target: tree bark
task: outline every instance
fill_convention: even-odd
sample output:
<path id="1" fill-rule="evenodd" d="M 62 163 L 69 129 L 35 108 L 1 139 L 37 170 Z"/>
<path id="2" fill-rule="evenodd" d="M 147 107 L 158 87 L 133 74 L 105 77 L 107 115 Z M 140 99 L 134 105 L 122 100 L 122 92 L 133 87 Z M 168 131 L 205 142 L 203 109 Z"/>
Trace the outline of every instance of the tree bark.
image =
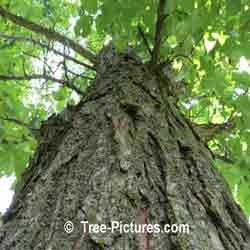
<path id="1" fill-rule="evenodd" d="M 0 250 L 81 250 L 104 249 L 114 250 L 123 249 L 156 250 L 160 249 L 181 250 L 250 250 L 250 228 L 239 206 L 234 202 L 228 186 L 213 165 L 212 155 L 204 143 L 181 113 L 175 103 L 175 98 L 170 95 L 167 84 L 138 59 L 127 53 L 117 53 L 113 50 L 105 49 L 99 55 L 96 80 L 86 93 L 82 101 L 75 107 L 69 107 L 61 114 L 52 116 L 43 125 L 41 129 L 42 136 L 39 147 L 33 160 L 23 176 L 23 185 L 16 193 L 10 208 L 4 217 L 4 224 L 0 229 Z M 190 224 L 190 233 L 144 233 L 138 234 L 132 233 L 122 234 L 118 232 L 96 233 L 83 232 L 81 220 L 86 220 L 91 224 L 108 224 L 112 221 L 134 222 L 138 224 Z M 64 231 L 64 223 L 69 220 L 74 223 L 75 229 L 70 235 Z"/>

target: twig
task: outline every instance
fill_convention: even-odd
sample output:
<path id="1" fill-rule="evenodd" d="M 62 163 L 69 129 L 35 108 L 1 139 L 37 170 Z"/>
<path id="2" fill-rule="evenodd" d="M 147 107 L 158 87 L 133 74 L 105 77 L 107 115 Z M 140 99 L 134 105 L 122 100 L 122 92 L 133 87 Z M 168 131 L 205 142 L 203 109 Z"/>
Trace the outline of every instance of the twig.
<path id="1" fill-rule="evenodd" d="M 156 25 L 155 39 L 153 51 L 152 60 L 151 61 L 153 65 L 155 65 L 157 64 L 160 52 L 161 40 L 161 34 L 165 18 L 168 16 L 165 14 L 164 13 L 166 2 L 166 0 L 159 0 L 158 15 Z"/>
<path id="2" fill-rule="evenodd" d="M 33 75 L 22 76 L 6 75 L 0 75 L 0 80 L 5 81 L 14 80 L 18 81 L 23 80 L 43 79 L 47 80 L 47 81 L 51 80 L 51 81 L 59 83 L 77 92 L 78 94 L 83 95 L 84 95 L 84 92 L 80 89 L 74 85 L 72 81 L 65 80 L 52 77 L 47 75 L 41 74 L 35 74 Z"/>
<path id="3" fill-rule="evenodd" d="M 19 120 L 14 118 L 2 117 L 0 115 L 0 119 L 6 121 L 14 123 L 18 125 L 26 128 L 34 132 L 34 131 L 39 132 L 39 129 L 32 127 L 31 125 Z"/>
<path id="4" fill-rule="evenodd" d="M 49 69 L 50 73 L 54 73 L 51 67 L 47 62 L 43 60 L 39 57 L 28 52 L 25 51 L 21 52 L 25 55 L 26 55 L 35 59 L 41 62 Z M 24 75 L 28 75 L 25 73 L 25 67 L 23 67 L 23 68 Z"/>
<path id="5" fill-rule="evenodd" d="M 90 77 L 86 76 L 85 77 L 85 73 L 79 74 L 76 73 L 69 69 L 66 70 L 71 74 L 74 75 L 74 80 L 76 78 L 80 78 L 80 77 L 91 81 L 95 79 L 95 78 Z"/>
<path id="6" fill-rule="evenodd" d="M 153 53 L 150 47 L 148 40 L 147 40 L 145 35 L 140 25 L 138 25 L 137 29 L 138 27 L 138 32 L 139 34 L 142 38 L 147 50 L 148 50 L 149 53 L 152 58 L 153 54 Z"/>
<path id="7" fill-rule="evenodd" d="M 1 50 L 4 49 L 11 47 L 14 45 L 14 41 L 10 41 L 9 43 L 5 43 L 2 45 L 0 47 Z"/>
<path id="8" fill-rule="evenodd" d="M 19 36 L 11 36 L 4 34 L 0 32 L 0 38 L 1 38 L 13 41 L 13 42 L 18 41 L 23 41 L 32 43 L 41 47 L 49 50 L 56 54 L 65 58 L 66 59 L 73 61 L 73 62 L 82 66 L 88 68 L 92 70 L 95 70 L 95 67 L 91 65 L 85 63 L 78 60 L 73 57 L 70 56 L 55 49 L 46 44 L 43 43 L 32 38 Z"/>
<path id="9" fill-rule="evenodd" d="M 11 145 L 16 144 L 22 143 L 27 141 L 29 141 L 23 138 L 23 140 L 22 141 L 14 140 L 4 139 L 6 138 L 0 138 L 0 145 L 6 145 L 13 144 Z"/>
<path id="10" fill-rule="evenodd" d="M 198 124 L 192 123 L 192 125 L 195 130 L 204 141 L 207 142 L 211 140 L 217 135 L 225 132 L 229 132 L 230 131 L 236 127 L 236 124 L 234 118 L 230 118 L 229 120 L 224 123 L 220 124 L 213 123 L 203 124 Z"/>
<path id="11" fill-rule="evenodd" d="M 213 153 L 213 155 L 215 159 L 223 161 L 228 164 L 234 164 L 235 162 L 235 161 L 229 158 L 225 155 L 222 155 Z"/>

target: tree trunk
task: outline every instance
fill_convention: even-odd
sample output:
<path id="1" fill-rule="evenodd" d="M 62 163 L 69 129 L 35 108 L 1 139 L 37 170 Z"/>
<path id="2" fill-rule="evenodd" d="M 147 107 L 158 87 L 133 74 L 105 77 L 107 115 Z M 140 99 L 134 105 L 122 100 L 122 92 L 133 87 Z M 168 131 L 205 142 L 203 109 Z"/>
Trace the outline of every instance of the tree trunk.
<path id="1" fill-rule="evenodd" d="M 0 250 L 76 250 L 107 249 L 111 250 L 124 249 L 153 250 L 161 249 L 194 250 L 250 250 L 250 231 L 247 221 L 238 205 L 234 202 L 228 186 L 213 165 L 211 153 L 180 112 L 175 103 L 175 98 L 169 95 L 168 86 L 150 68 L 128 53 L 119 54 L 105 48 L 100 54 L 96 81 L 76 107 L 69 107 L 61 114 L 53 116 L 44 123 L 41 129 L 41 141 L 35 156 L 23 177 L 23 185 L 16 194 L 10 208 L 4 218 L 4 224 L 0 230 Z M 189 233 L 120 233 L 119 231 L 102 233 L 84 232 L 82 220 L 87 220 L 89 224 L 102 224 L 109 225 L 114 221 L 121 221 L 125 224 L 133 222 L 138 225 L 147 224 L 187 224 L 191 227 Z M 76 228 L 70 235 L 64 231 L 64 222 L 71 220 Z"/>

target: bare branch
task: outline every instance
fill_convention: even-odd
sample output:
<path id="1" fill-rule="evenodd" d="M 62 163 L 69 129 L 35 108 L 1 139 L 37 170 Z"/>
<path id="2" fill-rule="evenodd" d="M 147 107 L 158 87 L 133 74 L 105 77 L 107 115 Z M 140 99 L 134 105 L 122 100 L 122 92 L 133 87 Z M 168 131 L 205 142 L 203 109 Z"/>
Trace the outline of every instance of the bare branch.
<path id="1" fill-rule="evenodd" d="M 158 61 L 160 53 L 161 39 L 161 34 L 165 18 L 168 16 L 165 14 L 164 13 L 166 2 L 166 0 L 159 0 L 158 15 L 156 24 L 156 28 L 154 45 L 152 59 L 151 61 L 153 65 L 156 65 Z"/>
<path id="2" fill-rule="evenodd" d="M 80 89 L 74 85 L 72 81 L 55 78 L 47 75 L 41 74 L 36 74 L 32 75 L 20 76 L 0 75 L 0 80 L 4 81 L 15 80 L 15 81 L 28 80 L 40 79 L 44 79 L 47 81 L 51 81 L 59 83 L 62 85 L 67 87 L 77 92 L 78 94 L 83 95 L 84 95 L 84 92 Z"/>
<path id="3" fill-rule="evenodd" d="M 96 55 L 94 54 L 90 51 L 84 48 L 80 45 L 72 40 L 57 32 L 51 30 L 45 27 L 39 25 L 23 18 L 23 17 L 15 15 L 9 12 L 2 7 L 0 5 L 0 16 L 1 16 L 9 20 L 17 25 L 21 26 L 33 32 L 43 35 L 49 40 L 54 40 L 59 42 L 75 51 L 77 53 L 84 57 L 94 64 L 96 63 Z"/>
<path id="4" fill-rule="evenodd" d="M 138 25 L 138 32 L 139 34 L 142 38 L 147 50 L 148 50 L 149 53 L 152 58 L 153 54 L 153 53 L 151 49 L 148 41 L 140 25 Z"/>

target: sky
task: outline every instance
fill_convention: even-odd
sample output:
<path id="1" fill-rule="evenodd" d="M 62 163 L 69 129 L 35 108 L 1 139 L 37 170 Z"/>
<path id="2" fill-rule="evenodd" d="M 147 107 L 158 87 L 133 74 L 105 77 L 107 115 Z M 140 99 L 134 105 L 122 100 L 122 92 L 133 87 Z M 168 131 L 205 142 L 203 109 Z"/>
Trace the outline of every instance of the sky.
<path id="1" fill-rule="evenodd" d="M 0 180 L 0 213 L 3 214 L 6 210 L 10 204 L 14 193 L 11 189 L 11 186 L 15 178 L 13 177 L 1 177 Z"/>

